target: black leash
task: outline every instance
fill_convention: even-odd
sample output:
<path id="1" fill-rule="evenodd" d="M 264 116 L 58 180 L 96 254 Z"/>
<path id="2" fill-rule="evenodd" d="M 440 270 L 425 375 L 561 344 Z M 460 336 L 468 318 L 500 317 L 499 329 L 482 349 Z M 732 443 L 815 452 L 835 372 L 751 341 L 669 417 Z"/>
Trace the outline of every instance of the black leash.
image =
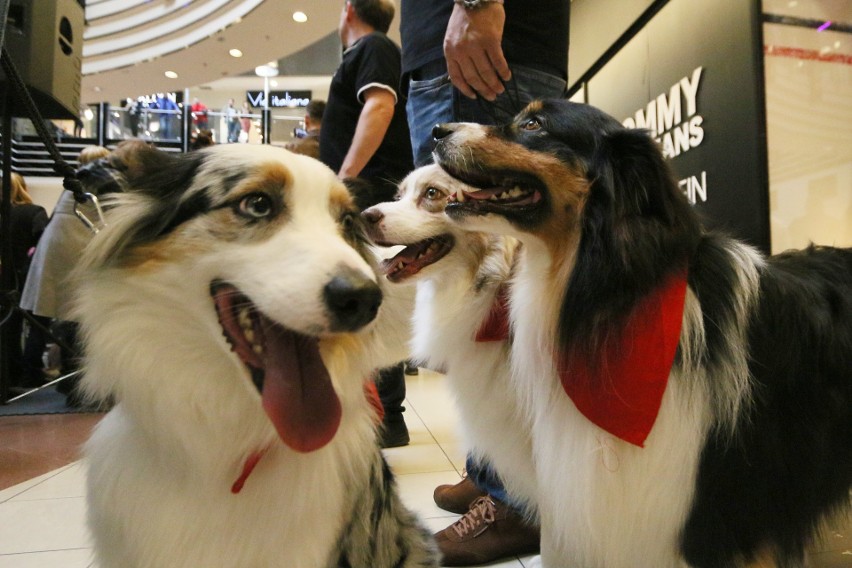
<path id="1" fill-rule="evenodd" d="M 5 46 L 0 57 L 0 63 L 9 82 L 14 88 L 11 90 L 25 107 L 31 121 L 50 156 L 54 162 L 53 170 L 63 178 L 63 187 L 73 194 L 76 202 L 74 210 L 76 214 L 87 227 L 95 233 L 105 226 L 102 209 L 97 198 L 94 194 L 86 192 L 77 176 L 77 171 L 72 165 L 65 161 L 45 125 L 45 121 L 39 112 L 27 88 L 10 57 Z M 93 220 L 88 217 L 79 206 L 90 201 L 94 206 L 97 219 Z M 6 137 L 11 133 L 4 133 Z M 5 157 L 11 160 L 11 156 Z"/>

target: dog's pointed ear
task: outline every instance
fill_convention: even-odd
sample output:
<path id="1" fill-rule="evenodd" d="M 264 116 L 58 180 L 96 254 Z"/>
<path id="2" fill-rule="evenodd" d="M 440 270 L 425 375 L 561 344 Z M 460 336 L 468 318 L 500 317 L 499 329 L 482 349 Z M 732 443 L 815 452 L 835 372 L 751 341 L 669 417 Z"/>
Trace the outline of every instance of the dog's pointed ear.
<path id="1" fill-rule="evenodd" d="M 606 151 L 604 159 L 611 170 L 613 195 L 620 214 L 653 217 L 665 222 L 671 222 L 672 218 L 682 212 L 683 207 L 688 205 L 685 198 L 679 190 L 676 181 L 657 144 L 646 130 L 621 128 L 605 136 Z"/>
<path id="2" fill-rule="evenodd" d="M 119 210 L 133 203 L 133 222 L 124 227 L 120 234 L 113 239 L 108 255 L 111 261 L 118 261 L 129 247 L 152 242 L 200 212 L 209 210 L 211 206 L 207 194 L 203 191 L 187 193 L 204 158 L 203 152 L 173 156 L 154 148 L 141 148 L 130 155 L 117 158 L 112 162 L 121 172 L 126 182 L 126 198 L 120 197 L 114 202 Z"/>
<path id="3" fill-rule="evenodd" d="M 630 129 L 615 124 L 602 134 L 590 166 L 591 192 L 584 211 L 581 242 L 561 310 L 559 336 L 563 349 L 572 344 L 589 353 L 594 352 L 606 336 L 609 327 L 623 320 L 635 304 L 658 286 L 667 275 L 686 267 L 700 239 L 701 229 L 698 217 L 681 191 L 657 144 L 646 131 Z"/>

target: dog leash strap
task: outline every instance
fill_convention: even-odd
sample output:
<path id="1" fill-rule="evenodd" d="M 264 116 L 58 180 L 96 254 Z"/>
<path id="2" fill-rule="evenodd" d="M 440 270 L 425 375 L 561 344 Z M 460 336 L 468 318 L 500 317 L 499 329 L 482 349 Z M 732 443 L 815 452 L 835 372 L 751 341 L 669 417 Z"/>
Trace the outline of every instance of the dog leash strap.
<path id="1" fill-rule="evenodd" d="M 92 193 L 82 192 L 83 201 L 77 199 L 74 205 L 74 214 L 95 234 L 99 233 L 106 225 L 106 223 L 102 209 L 97 196 Z M 96 217 L 93 221 L 83 210 L 82 206 L 87 201 L 91 201 Z"/>

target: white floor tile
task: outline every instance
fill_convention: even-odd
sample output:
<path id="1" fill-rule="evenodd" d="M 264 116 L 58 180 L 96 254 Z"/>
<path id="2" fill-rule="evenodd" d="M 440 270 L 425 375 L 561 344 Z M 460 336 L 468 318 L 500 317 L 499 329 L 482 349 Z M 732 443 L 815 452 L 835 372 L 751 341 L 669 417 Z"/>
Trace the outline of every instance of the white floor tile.
<path id="1" fill-rule="evenodd" d="M 391 448 L 383 450 L 386 459 L 395 475 L 449 471 L 456 471 L 454 465 L 437 443 L 416 444 L 413 439 L 410 445 L 398 448 Z"/>
<path id="2" fill-rule="evenodd" d="M 92 564 L 92 553 L 90 549 L 75 549 L 73 550 L 61 550 L 8 555 L 0 555 L 0 568 L 90 568 Z"/>
<path id="3" fill-rule="evenodd" d="M 85 504 L 83 498 L 65 498 L 30 501 L 11 500 L 0 504 L 0 554 L 10 554 L 28 552 L 89 548 L 91 544 L 85 524 Z"/>
<path id="4" fill-rule="evenodd" d="M 46 479 L 11 498 L 10 501 L 24 501 L 80 497 L 85 497 L 85 469 L 79 461 L 57 471 Z"/>
<path id="5" fill-rule="evenodd" d="M 28 480 L 0 491 L 0 504 L 19 495 L 51 478 L 59 474 L 74 465 L 71 465 L 65 466 Z"/>
<path id="6" fill-rule="evenodd" d="M 458 483 L 461 478 L 457 471 L 444 471 L 446 472 L 423 473 L 400 475 L 396 478 L 402 500 L 407 507 L 415 512 L 422 518 L 445 517 L 452 514 L 439 508 L 434 502 L 433 493 L 437 485 Z"/>

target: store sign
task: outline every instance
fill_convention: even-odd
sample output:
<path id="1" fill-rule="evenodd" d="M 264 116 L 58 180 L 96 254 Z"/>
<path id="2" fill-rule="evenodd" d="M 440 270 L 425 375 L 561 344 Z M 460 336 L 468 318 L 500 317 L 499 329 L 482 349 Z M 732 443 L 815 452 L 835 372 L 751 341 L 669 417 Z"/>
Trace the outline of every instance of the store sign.
<path id="1" fill-rule="evenodd" d="M 724 230 L 765 250 L 769 251 L 769 214 L 763 93 L 760 83 L 762 78 L 760 16 L 754 3 L 737 0 L 670 0 L 617 54 L 588 81 L 588 102 L 617 118 L 627 127 L 647 129 L 657 141 L 679 179 L 679 187 L 702 214 L 708 226 Z"/>
<path id="2" fill-rule="evenodd" d="M 311 101 L 312 91 L 308 90 L 300 91 L 269 91 L 269 108 L 289 108 L 306 107 Z M 265 91 L 246 91 L 246 97 L 250 106 L 258 108 L 265 108 Z"/>

